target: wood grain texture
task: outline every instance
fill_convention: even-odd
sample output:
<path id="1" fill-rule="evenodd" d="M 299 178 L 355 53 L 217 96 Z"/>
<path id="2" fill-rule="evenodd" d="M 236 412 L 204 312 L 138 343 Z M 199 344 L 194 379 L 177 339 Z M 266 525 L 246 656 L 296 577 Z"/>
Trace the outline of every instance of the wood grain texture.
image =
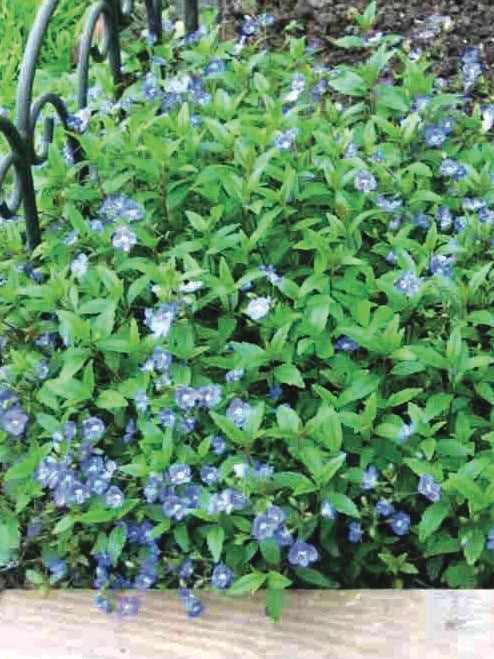
<path id="1" fill-rule="evenodd" d="M 369 659 L 477 659 L 494 656 L 494 590 L 428 590 L 288 591 L 281 622 L 274 623 L 264 615 L 264 595 L 261 591 L 250 597 L 235 597 L 209 592 L 199 593 L 205 607 L 203 618 L 188 619 L 175 591 L 144 592 L 138 618 L 122 619 L 101 613 L 94 608 L 94 591 L 67 591 L 53 591 L 45 597 L 34 591 L 4 591 L 0 596 L 0 658 L 70 659 L 191 659 L 255 659 L 259 658 L 300 659 Z"/>

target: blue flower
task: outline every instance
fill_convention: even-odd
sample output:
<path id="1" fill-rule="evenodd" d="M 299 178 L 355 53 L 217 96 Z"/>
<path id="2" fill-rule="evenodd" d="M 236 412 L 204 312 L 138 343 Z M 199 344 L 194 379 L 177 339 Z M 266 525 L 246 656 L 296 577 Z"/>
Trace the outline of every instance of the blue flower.
<path id="1" fill-rule="evenodd" d="M 173 428 L 176 421 L 176 414 L 172 410 L 168 408 L 164 408 L 158 413 L 157 418 L 158 423 L 164 427 L 168 427 Z"/>
<path id="2" fill-rule="evenodd" d="M 359 191 L 366 193 L 376 190 L 378 185 L 376 179 L 370 172 L 363 170 L 356 172 L 354 179 L 355 188 Z"/>
<path id="3" fill-rule="evenodd" d="M 362 490 L 369 490 L 374 488 L 378 479 L 379 473 L 377 467 L 370 465 L 364 472 L 362 478 Z"/>
<path id="4" fill-rule="evenodd" d="M 282 526 L 283 527 L 277 529 L 274 534 L 273 537 L 277 543 L 279 547 L 291 546 L 294 541 L 293 537 L 286 527 Z"/>
<path id="5" fill-rule="evenodd" d="M 298 129 L 295 127 L 283 132 L 277 132 L 275 136 L 274 143 L 276 147 L 281 150 L 288 150 L 292 148 L 295 139 L 298 133 Z"/>
<path id="6" fill-rule="evenodd" d="M 485 207 L 484 207 L 477 210 L 477 215 L 481 224 L 484 224 L 490 226 L 494 226 L 494 211 L 491 210 Z"/>
<path id="7" fill-rule="evenodd" d="M 233 571 L 224 564 L 219 562 L 214 568 L 211 577 L 211 583 L 215 588 L 225 589 L 229 587 L 233 581 L 234 575 Z"/>
<path id="8" fill-rule="evenodd" d="M 430 95 L 415 95 L 412 103 L 410 107 L 410 112 L 418 112 L 427 107 L 433 97 Z"/>
<path id="9" fill-rule="evenodd" d="M 436 215 L 436 219 L 440 226 L 441 231 L 445 231 L 451 227 L 453 221 L 453 217 L 450 209 L 446 206 L 440 206 L 437 211 Z"/>
<path id="10" fill-rule="evenodd" d="M 282 396 L 283 391 L 281 386 L 274 386 L 269 388 L 269 392 L 268 394 L 270 399 L 275 400 L 276 400 Z"/>
<path id="11" fill-rule="evenodd" d="M 197 617 L 201 615 L 204 608 L 202 603 L 197 597 L 193 595 L 189 595 L 185 603 L 186 612 L 189 617 Z"/>
<path id="12" fill-rule="evenodd" d="M 176 404 L 180 409 L 185 410 L 193 409 L 196 406 L 200 399 L 198 392 L 192 387 L 180 385 L 175 388 L 174 396 Z"/>
<path id="13" fill-rule="evenodd" d="M 418 212 L 413 216 L 411 221 L 413 225 L 421 228 L 428 229 L 430 225 L 430 220 L 427 215 L 421 212 Z"/>
<path id="14" fill-rule="evenodd" d="M 111 486 L 108 490 L 105 495 L 105 501 L 107 506 L 111 508 L 119 508 L 123 505 L 125 497 L 122 491 L 116 486 Z"/>
<path id="15" fill-rule="evenodd" d="M 143 219 L 145 215 L 145 210 L 140 204 L 122 194 L 117 194 L 106 197 L 99 209 L 99 214 L 111 221 L 113 220 L 120 219 L 132 222 Z"/>
<path id="16" fill-rule="evenodd" d="M 222 73 L 225 69 L 225 62 L 221 59 L 216 57 L 212 57 L 204 69 L 204 75 L 208 76 L 217 74 Z"/>
<path id="17" fill-rule="evenodd" d="M 144 391 L 140 391 L 135 394 L 134 399 L 135 406 L 137 411 L 144 413 L 148 410 L 150 402 L 148 397 Z"/>
<path id="18" fill-rule="evenodd" d="M 171 481 L 172 485 L 178 485 L 182 484 L 189 483 L 191 479 L 191 469 L 188 464 L 180 463 L 176 463 L 169 466 L 166 472 L 166 477 Z"/>
<path id="19" fill-rule="evenodd" d="M 261 542 L 269 538 L 273 537 L 274 533 L 278 529 L 279 525 L 275 519 L 271 519 L 265 514 L 256 516 L 252 524 L 251 534 L 257 541 Z"/>
<path id="20" fill-rule="evenodd" d="M 455 180 L 459 180 L 463 178 L 467 175 L 467 171 L 465 166 L 463 164 L 459 163 L 454 160 L 449 158 L 445 158 L 442 162 L 439 169 L 440 173 L 445 176 L 449 176 Z"/>
<path id="21" fill-rule="evenodd" d="M 233 398 L 230 403 L 227 409 L 225 414 L 226 418 L 233 422 L 236 426 L 240 428 L 244 428 L 248 417 L 252 410 L 251 406 L 238 398 Z"/>
<path id="22" fill-rule="evenodd" d="M 489 532 L 487 537 L 486 544 L 486 549 L 490 550 L 494 550 L 494 527 L 492 527 Z"/>
<path id="23" fill-rule="evenodd" d="M 122 251 L 128 253 L 137 243 L 137 236 L 132 230 L 125 226 L 119 226 L 115 231 L 112 236 L 112 244 L 114 248 Z"/>
<path id="24" fill-rule="evenodd" d="M 246 17 L 240 27 L 241 35 L 248 37 L 249 36 L 253 36 L 258 34 L 260 30 L 260 25 L 258 20 L 250 17 Z"/>
<path id="25" fill-rule="evenodd" d="M 336 509 L 333 505 L 328 499 L 324 499 L 321 503 L 321 516 L 327 519 L 334 520 L 339 515 Z"/>
<path id="26" fill-rule="evenodd" d="M 448 278 L 452 278 L 453 276 L 452 264 L 455 260 L 455 255 L 442 255 L 436 254 L 431 257 L 430 262 L 430 271 L 432 275 L 437 275 L 442 276 Z"/>
<path id="27" fill-rule="evenodd" d="M 420 477 L 417 491 L 428 499 L 433 502 L 440 500 L 442 495 L 442 489 L 441 485 L 437 483 L 432 475 L 428 474 L 424 474 Z"/>
<path id="28" fill-rule="evenodd" d="M 170 495 L 165 497 L 162 503 L 162 507 L 163 513 L 166 517 L 173 519 L 176 521 L 180 521 L 185 518 L 188 512 L 188 507 L 186 503 L 179 497 L 175 495 Z"/>
<path id="29" fill-rule="evenodd" d="M 345 158 L 349 159 L 354 157 L 357 155 L 358 151 L 358 145 L 354 142 L 349 142 L 347 146 L 345 152 Z"/>
<path id="30" fill-rule="evenodd" d="M 403 293 L 408 296 L 413 296 L 419 293 L 420 287 L 423 282 L 423 278 L 419 278 L 411 271 L 406 271 L 397 281 L 396 279 L 394 286 L 398 291 Z"/>
<path id="31" fill-rule="evenodd" d="M 47 563 L 47 567 L 51 573 L 53 580 L 57 581 L 61 579 L 67 573 L 67 568 L 66 561 L 62 559 L 58 559 L 54 558 L 55 559 L 50 559 Z"/>
<path id="32" fill-rule="evenodd" d="M 384 212 L 394 212 L 399 209 L 402 205 L 402 201 L 399 199 L 390 199 L 382 195 L 378 195 L 376 201 L 376 205 Z"/>
<path id="33" fill-rule="evenodd" d="M 398 433 L 397 437 L 398 441 L 402 442 L 406 441 L 414 434 L 415 430 L 415 425 L 412 421 L 410 424 L 403 424 Z"/>
<path id="34" fill-rule="evenodd" d="M 306 567 L 311 563 L 317 561 L 319 557 L 316 547 L 302 540 L 297 540 L 291 547 L 288 554 L 288 561 L 294 566 Z"/>
<path id="35" fill-rule="evenodd" d="M 190 558 L 186 558 L 179 567 L 178 572 L 178 576 L 183 579 L 188 579 L 193 575 L 194 571 L 194 567 L 193 562 Z"/>
<path id="36" fill-rule="evenodd" d="M 157 310 L 145 309 L 145 315 L 144 324 L 151 329 L 151 331 L 156 338 L 166 338 L 177 315 L 177 305 L 173 303 L 161 305 Z"/>
<path id="37" fill-rule="evenodd" d="M 277 274 L 274 265 L 260 265 L 258 269 L 263 273 L 268 281 L 274 285 L 282 283 L 283 278 Z"/>
<path id="38" fill-rule="evenodd" d="M 109 599 L 103 596 L 104 595 L 100 592 L 96 594 L 94 602 L 96 608 L 106 613 L 110 613 L 113 611 L 113 607 Z M 95 586 L 96 589 L 103 586 Z"/>
<path id="39" fill-rule="evenodd" d="M 425 129 L 425 139 L 427 147 L 440 147 L 445 141 L 447 137 L 445 130 L 441 127 L 435 126 L 427 126 Z"/>
<path id="40" fill-rule="evenodd" d="M 462 206 L 463 210 L 468 211 L 474 211 L 474 212 L 486 207 L 487 203 L 483 200 L 475 198 L 465 197 L 462 200 Z"/>
<path id="41" fill-rule="evenodd" d="M 6 432 L 15 437 L 20 437 L 25 431 L 29 418 L 27 414 L 23 411 L 21 407 L 17 405 L 13 405 L 10 409 L 5 412 L 2 419 L 2 427 Z"/>
<path id="42" fill-rule="evenodd" d="M 360 523 L 355 521 L 351 521 L 348 526 L 349 530 L 348 540 L 353 543 L 361 542 L 362 535 L 363 533 L 360 526 Z"/>
<path id="43" fill-rule="evenodd" d="M 212 438 L 210 446 L 211 449 L 215 454 L 220 455 L 224 453 L 226 449 L 226 443 L 223 437 L 219 436 L 216 436 Z"/>
<path id="44" fill-rule="evenodd" d="M 394 506 L 391 503 L 384 499 L 379 499 L 375 506 L 375 510 L 380 516 L 387 517 L 395 512 Z"/>
<path id="45" fill-rule="evenodd" d="M 241 380 L 244 375 L 245 372 L 243 368 L 238 368 L 240 369 L 235 369 L 228 371 L 225 375 L 225 381 L 228 383 L 233 383 L 233 382 Z"/>
<path id="46" fill-rule="evenodd" d="M 94 416 L 87 419 L 82 422 L 82 434 L 84 439 L 89 442 L 95 442 L 99 440 L 103 436 L 106 429 L 104 422 L 98 417 Z"/>
<path id="47" fill-rule="evenodd" d="M 410 525 L 410 517 L 407 513 L 400 511 L 392 516 L 389 521 L 389 523 L 394 533 L 399 536 L 405 535 L 409 531 Z"/>
<path id="48" fill-rule="evenodd" d="M 338 350 L 348 351 L 352 352 L 358 349 L 358 344 L 352 339 L 346 336 L 341 336 L 335 343 L 335 349 Z"/>
<path id="49" fill-rule="evenodd" d="M 199 399 L 200 404 L 207 409 L 211 409 L 217 406 L 221 402 L 222 398 L 222 391 L 220 386 L 215 384 L 208 384 L 200 387 L 197 392 Z"/>
<path id="50" fill-rule="evenodd" d="M 211 466 L 202 466 L 200 470 L 201 480 L 207 485 L 211 485 L 219 481 L 219 471 L 217 467 Z"/>

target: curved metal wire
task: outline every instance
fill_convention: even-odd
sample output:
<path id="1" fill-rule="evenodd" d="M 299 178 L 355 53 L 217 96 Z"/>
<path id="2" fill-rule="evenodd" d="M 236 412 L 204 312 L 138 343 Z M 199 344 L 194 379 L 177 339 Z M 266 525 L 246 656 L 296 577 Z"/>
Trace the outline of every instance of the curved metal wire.
<path id="1" fill-rule="evenodd" d="M 30 252 L 40 243 L 41 238 L 32 171 L 32 166 L 42 164 L 48 156 L 49 146 L 53 139 L 55 120 L 52 116 L 45 119 L 41 150 L 38 154 L 35 147 L 35 131 L 43 109 L 48 105 L 54 110 L 66 134 L 67 142 L 76 163 L 85 159 L 80 142 L 69 132 L 70 113 L 61 97 L 53 93 L 44 94 L 33 103 L 32 99 L 36 65 L 44 35 L 60 0 L 45 0 L 39 8 L 28 38 L 20 68 L 16 100 L 16 123 L 0 115 L 0 132 L 9 143 L 10 153 L 0 160 L 0 193 L 9 170 L 14 169 L 14 186 L 8 200 L 3 199 L 0 194 L 0 216 L 7 219 L 14 217 L 22 202 L 26 225 L 26 246 Z M 115 87 L 115 100 L 121 96 L 123 78 L 122 71 L 119 32 L 131 22 L 134 12 L 134 0 L 99 0 L 91 9 L 80 41 L 78 71 L 78 109 L 87 107 L 89 63 L 91 59 L 97 62 L 102 62 L 108 59 Z M 152 43 L 160 42 L 162 35 L 162 0 L 143 0 L 146 8 L 149 34 Z M 103 20 L 103 42 L 101 48 L 92 43 L 100 16 Z"/>

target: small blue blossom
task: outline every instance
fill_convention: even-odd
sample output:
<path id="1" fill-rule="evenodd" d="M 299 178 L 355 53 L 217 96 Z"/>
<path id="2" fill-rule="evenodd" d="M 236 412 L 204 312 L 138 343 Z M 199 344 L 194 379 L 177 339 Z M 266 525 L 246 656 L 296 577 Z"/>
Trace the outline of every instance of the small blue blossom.
<path id="1" fill-rule="evenodd" d="M 363 533 L 360 526 L 360 522 L 353 521 L 348 524 L 349 531 L 348 538 L 349 542 L 356 543 L 361 541 L 362 535 Z"/>
<path id="2" fill-rule="evenodd" d="M 399 209 L 402 205 L 402 201 L 399 199 L 390 199 L 382 195 L 378 195 L 376 201 L 376 205 L 384 212 L 394 212 Z"/>
<path id="3" fill-rule="evenodd" d="M 427 147 L 440 147 L 446 140 L 447 136 L 445 131 L 442 127 L 434 126 L 427 126 L 425 129 L 425 139 Z"/>
<path id="4" fill-rule="evenodd" d="M 112 235 L 112 244 L 114 248 L 127 253 L 137 244 L 137 237 L 135 233 L 129 228 L 125 226 L 119 226 Z"/>
<path id="5" fill-rule="evenodd" d="M 402 218 L 399 216 L 395 216 L 389 221 L 388 226 L 388 230 L 393 231 L 398 230 L 402 222 Z"/>
<path id="6" fill-rule="evenodd" d="M 342 336 L 336 341 L 334 346 L 336 350 L 340 350 L 352 352 L 358 349 L 358 344 L 352 339 L 346 336 Z"/>
<path id="7" fill-rule="evenodd" d="M 9 410 L 4 413 L 2 420 L 2 427 L 6 432 L 15 437 L 20 437 L 24 432 L 27 426 L 29 419 L 28 415 L 23 411 L 21 407 L 17 405 L 13 405 Z"/>
<path id="8" fill-rule="evenodd" d="M 283 278 L 277 274 L 274 265 L 260 265 L 258 269 L 263 273 L 268 281 L 274 285 L 282 284 Z"/>
<path id="9" fill-rule="evenodd" d="M 226 488 L 225 490 L 212 494 L 209 501 L 208 508 L 208 512 L 211 514 L 217 514 L 220 512 L 225 512 L 230 515 L 233 510 L 240 510 L 246 508 L 250 503 L 248 499 L 239 491 L 233 488 Z"/>
<path id="10" fill-rule="evenodd" d="M 115 486 L 111 486 L 108 490 L 105 495 L 105 499 L 106 505 L 110 508 L 118 508 L 122 506 L 124 502 L 124 497 L 125 499 L 123 492 L 119 488 Z"/>
<path id="11" fill-rule="evenodd" d="M 399 442 L 403 442 L 408 440 L 415 432 L 415 425 L 412 421 L 410 424 L 403 424 L 398 433 L 397 438 Z"/>
<path id="12" fill-rule="evenodd" d="M 242 429 L 244 428 L 247 421 L 248 416 L 252 411 L 252 409 L 248 403 L 246 403 L 239 398 L 233 398 L 230 403 L 227 409 L 225 414 L 226 418 L 233 422 L 236 426 Z"/>
<path id="13" fill-rule="evenodd" d="M 189 579 L 193 575 L 194 571 L 194 567 L 193 562 L 190 558 L 186 558 L 179 567 L 178 574 L 179 578 L 184 579 Z"/>
<path id="14" fill-rule="evenodd" d="M 167 517 L 174 519 L 176 521 L 180 521 L 185 518 L 188 512 L 188 508 L 186 503 L 179 497 L 175 495 L 168 495 L 162 503 L 163 514 Z"/>
<path id="15" fill-rule="evenodd" d="M 272 537 L 279 526 L 276 520 L 269 518 L 266 514 L 256 516 L 254 520 L 253 520 L 251 532 L 253 538 L 260 542 L 261 542 Z"/>
<path id="16" fill-rule="evenodd" d="M 449 176 L 455 180 L 459 180 L 463 178 L 467 175 L 467 171 L 465 166 L 463 164 L 459 163 L 454 160 L 449 158 L 445 158 L 442 162 L 439 169 L 440 173 L 444 176 Z"/>
<path id="17" fill-rule="evenodd" d="M 331 503 L 328 499 L 324 499 L 321 503 L 321 516 L 326 519 L 335 520 L 338 515 L 336 508 Z"/>
<path id="18" fill-rule="evenodd" d="M 211 466 L 205 466 L 201 467 L 200 471 L 201 479 L 206 485 L 211 485 L 218 482 L 219 478 L 219 471 L 217 467 Z"/>
<path id="19" fill-rule="evenodd" d="M 204 75 L 207 76 L 219 74 L 224 72 L 225 68 L 225 62 L 221 59 L 216 57 L 212 57 L 206 66 L 204 70 Z"/>
<path id="20" fill-rule="evenodd" d="M 394 513 L 395 511 L 394 507 L 391 503 L 384 499 L 379 499 L 375 506 L 375 510 L 380 516 L 387 517 Z"/>
<path id="21" fill-rule="evenodd" d="M 491 210 L 485 207 L 484 207 L 477 210 L 477 215 L 481 224 L 484 224 L 490 226 L 494 226 L 494 211 Z"/>
<path id="22" fill-rule="evenodd" d="M 149 408 L 150 402 L 148 397 L 144 391 L 138 391 L 134 397 L 134 403 L 137 411 L 143 413 L 147 412 Z"/>
<path id="23" fill-rule="evenodd" d="M 456 119 L 449 117 L 445 117 L 441 119 L 440 126 L 446 134 L 447 135 L 449 135 L 452 131 L 454 127 L 457 123 Z"/>
<path id="24" fill-rule="evenodd" d="M 448 278 L 453 278 L 453 273 L 452 264 L 455 260 L 455 255 L 442 255 L 436 254 L 431 257 L 430 262 L 430 271 L 432 275 L 436 275 Z"/>
<path id="25" fill-rule="evenodd" d="M 464 197 L 462 200 L 462 206 L 463 210 L 468 211 L 473 211 L 475 212 L 487 206 L 487 203 L 483 200 L 475 198 Z"/>
<path id="26" fill-rule="evenodd" d="M 309 564 L 318 560 L 319 556 L 317 549 L 312 545 L 302 540 L 298 540 L 291 547 L 288 554 L 288 561 L 294 566 L 307 567 Z"/>
<path id="27" fill-rule="evenodd" d="M 417 491 L 428 499 L 433 502 L 441 500 L 442 490 L 441 485 L 437 483 L 432 475 L 428 474 L 424 474 L 420 477 Z"/>
<path id="28" fill-rule="evenodd" d="M 277 543 L 279 548 L 290 546 L 294 543 L 294 539 L 292 535 L 285 526 L 277 529 L 274 534 L 273 537 Z"/>
<path id="29" fill-rule="evenodd" d="M 104 612 L 109 614 L 113 611 L 113 607 L 109 599 L 103 596 L 104 595 L 100 592 L 96 594 L 94 602 L 96 608 Z M 94 586 L 97 588 L 100 586 Z"/>
<path id="30" fill-rule="evenodd" d="M 208 384 L 200 387 L 197 392 L 200 404 L 207 409 L 212 409 L 220 403 L 222 399 L 222 395 L 221 386 L 213 384 Z"/>
<path id="31" fill-rule="evenodd" d="M 174 398 L 177 405 L 181 410 L 188 410 L 192 409 L 196 406 L 200 399 L 198 392 L 192 387 L 180 385 L 175 388 Z"/>
<path id="32" fill-rule="evenodd" d="M 347 146 L 345 152 L 345 158 L 349 159 L 354 157 L 357 155 L 358 151 L 358 145 L 354 142 L 349 142 Z"/>
<path id="33" fill-rule="evenodd" d="M 247 15 L 241 25 L 240 29 L 241 35 L 247 37 L 254 36 L 258 34 L 260 30 L 260 25 L 258 20 Z"/>
<path id="34" fill-rule="evenodd" d="M 225 381 L 228 383 L 233 383 L 233 382 L 241 380 L 243 377 L 245 372 L 243 368 L 237 368 L 239 369 L 235 369 L 228 371 L 225 375 Z"/>
<path id="35" fill-rule="evenodd" d="M 265 515 L 279 526 L 285 521 L 287 516 L 285 511 L 281 507 L 274 505 L 270 505 L 266 510 Z"/>
<path id="36" fill-rule="evenodd" d="M 453 222 L 453 217 L 450 209 L 446 206 L 440 206 L 437 211 L 436 216 L 436 220 L 439 224 L 441 231 L 445 231 L 450 228 Z"/>
<path id="37" fill-rule="evenodd" d="M 395 283 L 394 285 L 397 290 L 403 293 L 408 296 L 413 296 L 419 293 L 420 287 L 423 282 L 423 278 L 419 278 L 411 271 L 406 271 Z"/>
<path id="38" fill-rule="evenodd" d="M 278 131 L 275 136 L 274 143 L 277 149 L 284 150 L 288 150 L 292 148 L 295 139 L 298 133 L 298 129 L 295 127 L 283 132 Z"/>
<path id="39" fill-rule="evenodd" d="M 138 221 L 145 217 L 145 209 L 138 203 L 122 194 L 117 194 L 106 197 L 99 209 L 99 214 L 111 221 L 118 219 L 131 222 Z"/>
<path id="40" fill-rule="evenodd" d="M 187 599 L 185 603 L 185 607 L 188 617 L 199 617 L 202 613 L 204 608 L 202 603 L 195 595 L 190 595 Z"/>
<path id="41" fill-rule="evenodd" d="M 269 390 L 268 394 L 270 399 L 275 400 L 279 399 L 282 395 L 283 391 L 281 386 L 274 386 L 269 388 Z"/>
<path id="42" fill-rule="evenodd" d="M 376 190 L 378 185 L 376 179 L 370 172 L 363 170 L 356 172 L 354 179 L 354 185 L 357 190 L 361 192 L 367 193 Z"/>
<path id="43" fill-rule="evenodd" d="M 378 469 L 374 466 L 370 465 L 363 473 L 362 480 L 362 490 L 369 490 L 374 488 L 377 482 L 379 474 Z"/>
<path id="44" fill-rule="evenodd" d="M 423 109 L 428 106 L 432 98 L 430 95 L 415 95 L 412 103 L 410 107 L 410 112 L 419 112 Z"/>
<path id="45" fill-rule="evenodd" d="M 494 527 L 492 527 L 489 532 L 487 536 L 486 545 L 486 549 L 489 550 L 494 550 Z"/>
<path id="46" fill-rule="evenodd" d="M 166 338 L 177 315 L 177 305 L 173 303 L 161 305 L 157 310 L 145 309 L 145 316 L 144 323 L 151 331 L 154 337 L 159 338 Z"/>
<path id="47" fill-rule="evenodd" d="M 226 589 L 231 585 L 233 581 L 234 575 L 233 571 L 224 564 L 219 562 L 214 568 L 211 577 L 211 585 L 217 588 L 222 589 Z"/>
<path id="48" fill-rule="evenodd" d="M 190 465 L 182 463 L 176 463 L 169 466 L 167 470 L 165 475 L 170 481 L 174 485 L 178 485 L 182 484 L 189 483 L 191 479 L 191 470 Z"/>
<path id="49" fill-rule="evenodd" d="M 67 566 L 66 561 L 62 559 L 58 559 L 54 558 L 47 562 L 47 567 L 51 574 L 52 580 L 57 581 L 64 577 L 67 571 Z"/>
<path id="50" fill-rule="evenodd" d="M 82 422 L 82 435 L 85 440 L 89 442 L 95 442 L 102 438 L 105 432 L 106 428 L 104 422 L 98 417 L 94 416 L 87 419 Z"/>
<path id="51" fill-rule="evenodd" d="M 173 428 L 176 421 L 176 415 L 170 408 L 165 408 L 159 412 L 157 416 L 157 420 L 159 424 L 166 428 Z"/>
<path id="52" fill-rule="evenodd" d="M 394 251 L 390 251 L 385 257 L 385 259 L 388 263 L 392 264 L 396 264 L 398 260 L 397 256 Z"/>
<path id="53" fill-rule="evenodd" d="M 224 453 L 226 449 L 226 443 L 223 437 L 219 436 L 216 436 L 212 438 L 210 447 L 213 452 L 218 455 L 220 455 Z"/>
<path id="54" fill-rule="evenodd" d="M 429 217 L 425 214 L 421 212 L 417 212 L 412 218 L 411 221 L 412 225 L 425 229 L 428 229 L 430 225 L 430 221 Z"/>
<path id="55" fill-rule="evenodd" d="M 388 520 L 391 527 L 394 533 L 399 536 L 405 535 L 409 531 L 410 525 L 410 517 L 407 513 L 400 511 L 395 514 Z"/>

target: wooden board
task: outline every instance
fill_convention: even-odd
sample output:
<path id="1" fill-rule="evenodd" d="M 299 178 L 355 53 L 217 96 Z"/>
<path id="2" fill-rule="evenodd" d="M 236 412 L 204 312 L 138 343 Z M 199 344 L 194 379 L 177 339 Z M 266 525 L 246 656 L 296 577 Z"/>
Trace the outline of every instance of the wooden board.
<path id="1" fill-rule="evenodd" d="M 138 618 L 123 619 L 101 613 L 94 608 L 94 591 L 53 591 L 45 598 L 35 591 L 6 591 L 0 594 L 0 658 L 70 659 L 139 659 L 150 658 L 171 659 L 241 659 L 273 658 L 286 659 L 360 659 L 364 658 L 419 659 L 482 659 L 494 656 L 494 635 L 493 630 L 494 590 L 429 590 L 295 591 L 287 592 L 286 606 L 280 623 L 274 623 L 264 615 L 264 599 L 262 591 L 250 597 L 229 597 L 222 593 L 199 593 L 205 607 L 203 617 L 188 619 L 175 591 L 144 592 Z"/>

